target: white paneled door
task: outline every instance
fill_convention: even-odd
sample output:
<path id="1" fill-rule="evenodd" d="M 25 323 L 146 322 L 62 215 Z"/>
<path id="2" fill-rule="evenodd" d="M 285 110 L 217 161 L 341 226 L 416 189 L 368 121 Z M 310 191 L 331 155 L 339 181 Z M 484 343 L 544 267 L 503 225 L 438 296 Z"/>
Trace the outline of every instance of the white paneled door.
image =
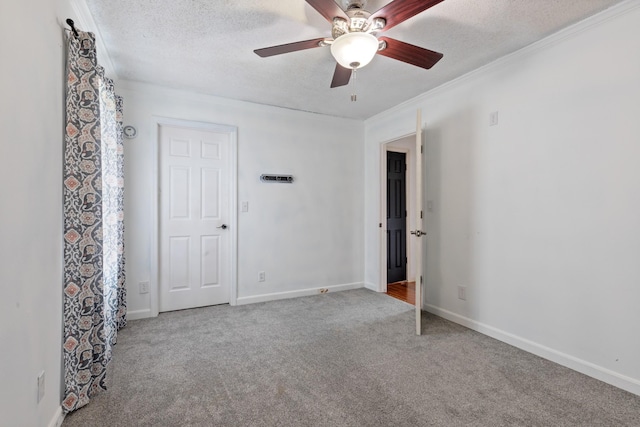
<path id="1" fill-rule="evenodd" d="M 160 271 L 159 312 L 227 303 L 230 303 L 231 280 L 232 234 L 230 228 L 231 213 L 231 151 L 232 133 L 224 128 L 220 131 L 161 125 L 159 129 L 159 251 Z"/>

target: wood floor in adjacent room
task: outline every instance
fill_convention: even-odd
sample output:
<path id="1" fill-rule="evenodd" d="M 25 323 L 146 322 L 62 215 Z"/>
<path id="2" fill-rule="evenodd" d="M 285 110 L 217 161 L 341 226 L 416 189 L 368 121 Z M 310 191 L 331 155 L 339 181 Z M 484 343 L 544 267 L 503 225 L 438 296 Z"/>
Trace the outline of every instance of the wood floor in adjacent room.
<path id="1" fill-rule="evenodd" d="M 387 295 L 391 296 L 395 298 L 413 305 L 415 305 L 415 282 L 409 282 L 403 281 L 392 283 L 387 285 Z"/>

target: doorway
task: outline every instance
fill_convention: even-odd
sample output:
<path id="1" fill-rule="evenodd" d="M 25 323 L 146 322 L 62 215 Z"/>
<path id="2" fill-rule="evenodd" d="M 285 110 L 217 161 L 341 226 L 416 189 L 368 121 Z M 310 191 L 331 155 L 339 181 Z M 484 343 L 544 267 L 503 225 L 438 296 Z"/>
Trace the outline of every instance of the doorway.
<path id="1" fill-rule="evenodd" d="M 236 169 L 237 149 L 236 127 L 167 119 L 159 119 L 157 127 L 157 185 L 158 191 L 156 201 L 157 233 L 155 245 L 157 252 L 157 280 L 155 309 L 159 312 L 229 303 L 234 304 L 236 299 L 237 238 L 236 203 L 237 173 Z"/>
<path id="2" fill-rule="evenodd" d="M 382 292 L 389 292 L 389 284 L 396 283 L 409 283 L 415 281 L 415 263 L 414 258 L 416 239 L 411 239 L 410 230 L 416 229 L 415 196 L 416 183 L 414 170 L 415 158 L 415 135 L 409 135 L 382 145 L 381 158 L 383 167 L 381 171 L 381 192 L 383 241 L 381 262 Z M 399 159 L 401 163 L 404 156 L 404 189 L 398 193 L 395 189 L 387 190 L 390 185 L 388 173 L 388 168 L 397 167 L 397 162 L 393 159 Z M 404 214 L 404 230 L 399 237 L 394 225 L 394 220 L 389 218 L 395 215 Z M 400 265 L 405 269 L 400 275 L 389 275 L 390 271 L 389 266 L 390 262 L 397 264 L 401 261 L 406 261 Z M 404 254 L 400 255 L 394 246 L 392 233 L 396 235 L 403 246 Z M 396 188 L 403 184 L 395 183 Z"/>
<path id="3" fill-rule="evenodd" d="M 424 241 L 421 237 L 426 235 L 423 229 L 422 187 L 423 183 L 423 129 L 421 109 L 417 109 L 416 118 L 416 130 L 414 134 L 410 134 L 395 140 L 381 143 L 380 164 L 380 233 L 379 291 L 388 292 L 388 287 L 386 271 L 389 254 L 387 240 L 387 175 L 385 166 L 387 162 L 387 154 L 392 151 L 407 153 L 406 159 L 407 193 L 406 203 L 408 212 L 407 219 L 407 265 L 407 282 L 415 282 L 415 304 L 416 334 L 421 336 L 422 322 L 423 288 L 424 284 L 423 273 L 423 251 Z"/>
<path id="4" fill-rule="evenodd" d="M 386 205 L 387 227 L 387 285 L 399 282 L 406 282 L 407 278 L 407 208 L 406 179 L 406 154 L 401 152 L 387 151 L 387 186 Z"/>

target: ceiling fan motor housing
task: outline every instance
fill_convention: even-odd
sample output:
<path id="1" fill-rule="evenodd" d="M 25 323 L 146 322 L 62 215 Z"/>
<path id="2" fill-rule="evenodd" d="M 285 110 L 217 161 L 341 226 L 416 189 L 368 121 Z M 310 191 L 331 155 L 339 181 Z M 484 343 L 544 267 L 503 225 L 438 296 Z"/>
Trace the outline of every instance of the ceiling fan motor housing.
<path id="1" fill-rule="evenodd" d="M 357 8 L 353 8 L 346 11 L 347 16 L 350 18 L 349 27 L 350 32 L 359 31 L 365 31 L 368 19 L 371 14 L 367 11 Z"/>
<path id="2" fill-rule="evenodd" d="M 382 18 L 376 18 L 369 22 L 369 18 L 372 14 L 361 7 L 365 2 L 353 2 L 345 12 L 349 19 L 348 21 L 340 17 L 333 17 L 332 34 L 333 39 L 336 39 L 342 35 L 352 32 L 366 32 L 373 33 L 384 28 L 386 21 Z"/>

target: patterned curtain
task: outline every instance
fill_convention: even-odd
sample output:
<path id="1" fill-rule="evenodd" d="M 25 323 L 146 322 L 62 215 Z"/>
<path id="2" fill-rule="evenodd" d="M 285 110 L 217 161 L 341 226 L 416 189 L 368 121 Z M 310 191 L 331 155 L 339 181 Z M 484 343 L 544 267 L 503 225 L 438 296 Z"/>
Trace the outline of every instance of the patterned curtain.
<path id="1" fill-rule="evenodd" d="M 106 372 L 118 330 L 126 324 L 126 295 L 124 265 L 123 193 L 124 189 L 123 160 L 122 99 L 114 94 L 112 81 L 104 77 L 104 71 L 97 63 L 94 34 L 79 31 L 77 37 L 70 33 L 68 40 L 66 115 L 63 182 L 64 210 L 64 314 L 63 352 L 65 389 L 62 404 L 65 411 L 69 412 L 84 406 L 95 393 L 106 389 Z"/>

